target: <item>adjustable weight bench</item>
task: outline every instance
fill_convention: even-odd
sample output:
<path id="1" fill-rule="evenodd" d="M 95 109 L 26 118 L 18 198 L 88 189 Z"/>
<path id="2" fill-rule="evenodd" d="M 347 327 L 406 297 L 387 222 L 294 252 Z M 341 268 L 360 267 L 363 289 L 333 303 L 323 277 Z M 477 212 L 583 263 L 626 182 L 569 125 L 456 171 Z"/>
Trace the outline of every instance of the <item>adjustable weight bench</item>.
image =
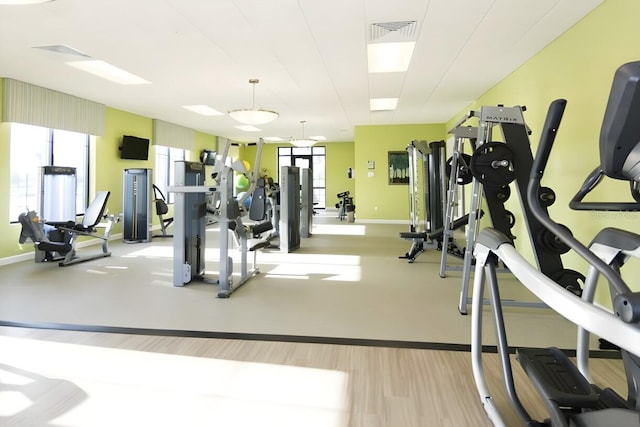
<path id="1" fill-rule="evenodd" d="M 108 240 L 113 223 L 118 221 L 116 216 L 106 214 L 106 208 L 110 193 L 109 191 L 100 191 L 84 212 L 82 223 L 67 222 L 61 223 L 40 223 L 36 212 L 30 211 L 20 214 L 19 221 L 22 226 L 19 242 L 24 243 L 28 239 L 33 241 L 36 251 L 59 253 L 63 258 L 59 262 L 59 266 L 66 266 L 112 255 L 108 249 Z M 76 241 L 79 236 L 86 236 L 102 240 L 102 252 L 88 256 L 76 256 Z M 63 241 L 52 241 L 44 234 L 44 225 L 52 226 L 64 235 Z M 97 228 L 104 228 L 102 235 L 97 233 Z M 103 224 L 102 219 L 107 219 Z M 59 258 L 52 258 L 53 261 Z"/>

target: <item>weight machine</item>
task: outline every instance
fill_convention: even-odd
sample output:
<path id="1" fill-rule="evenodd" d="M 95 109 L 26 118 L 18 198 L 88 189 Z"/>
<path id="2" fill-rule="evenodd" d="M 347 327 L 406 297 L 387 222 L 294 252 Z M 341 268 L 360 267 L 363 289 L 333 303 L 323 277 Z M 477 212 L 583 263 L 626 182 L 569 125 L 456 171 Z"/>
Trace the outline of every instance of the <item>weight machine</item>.
<path id="1" fill-rule="evenodd" d="M 243 224 L 241 206 L 248 195 L 252 193 L 256 187 L 257 177 L 255 171 L 250 179 L 250 186 L 244 197 L 238 200 L 233 197 L 233 172 L 249 174 L 240 160 L 228 165 L 226 161 L 231 143 L 227 140 L 220 160 L 215 162 L 213 174 L 216 182 L 215 186 L 204 186 L 204 164 L 197 162 L 176 162 L 176 174 L 175 185 L 170 187 L 170 191 L 175 193 L 173 250 L 174 254 L 173 269 L 173 285 L 180 287 L 196 279 L 209 283 L 219 284 L 218 298 L 227 298 L 239 287 L 260 271 L 256 268 L 256 251 L 270 244 L 265 239 L 249 243 L 251 229 Z M 207 213 L 206 194 L 213 194 L 215 200 L 219 194 L 220 205 L 218 210 L 219 236 L 219 274 L 216 280 L 205 277 L 206 219 Z M 240 279 L 234 283 L 233 276 L 233 258 L 229 256 L 229 234 L 230 230 L 236 234 L 240 243 Z M 254 171 L 259 170 L 263 142 L 261 138 L 257 145 L 256 159 L 254 165 Z M 253 264 L 249 270 L 248 263 L 248 252 L 254 252 Z M 263 225 L 262 232 L 267 231 Z M 262 197 L 261 202 L 267 202 Z"/>
<path id="2" fill-rule="evenodd" d="M 413 141 L 406 148 L 409 160 L 409 192 L 410 214 L 410 232 L 400 232 L 400 237 L 412 242 L 410 250 L 399 259 L 407 259 L 409 263 L 413 263 L 418 256 L 427 249 L 441 250 L 445 253 L 461 253 L 461 250 L 452 239 L 443 243 L 444 230 L 443 203 L 447 188 L 447 183 L 444 176 L 445 170 L 445 141 L 439 141 L 428 143 L 424 141 Z M 466 217 L 457 219 L 451 226 L 453 230 L 466 225 Z"/>
<path id="3" fill-rule="evenodd" d="M 290 166 L 282 166 L 280 174 L 281 180 L 280 195 L 281 209 L 280 207 L 279 229 L 280 237 L 279 241 L 280 251 L 284 253 L 292 252 L 300 247 L 301 233 L 300 234 L 301 215 L 300 178 L 300 167 Z"/>
<path id="4" fill-rule="evenodd" d="M 460 158 L 467 162 L 472 176 L 472 191 L 463 267 L 462 282 L 458 309 L 461 314 L 466 314 L 468 305 L 471 301 L 468 295 L 469 281 L 473 259 L 473 244 L 479 231 L 481 208 L 484 197 L 493 227 L 509 238 L 512 243 L 516 237 L 510 232 L 515 223 L 515 215 L 504 207 L 511 194 L 510 184 L 514 183 L 519 194 L 525 194 L 533 161 L 529 140 L 530 131 L 523 118 L 524 107 L 484 106 L 478 111 L 472 111 L 458 122 L 451 132 L 455 134 L 457 128 L 466 124 L 469 119 L 478 118 L 477 135 L 472 139 L 473 128 L 468 129 L 464 136 L 474 141 L 474 150 L 470 158 L 465 159 L 461 156 L 452 159 L 451 166 L 453 171 L 458 171 Z M 525 198 L 520 198 L 520 204 L 535 256 L 541 271 L 561 286 L 579 294 L 584 276 L 577 272 L 564 268 L 561 257 L 568 249 L 532 214 L 529 201 Z M 555 201 L 555 195 L 550 188 L 542 187 L 538 196 L 545 210 Z M 512 301 L 504 300 L 503 305 L 526 307 L 546 307 L 539 302 Z M 493 141 L 494 128 L 499 128 L 505 142 Z M 449 200 L 448 205 L 455 203 Z"/>
<path id="5" fill-rule="evenodd" d="M 312 170 L 308 168 L 302 168 L 300 172 L 300 236 L 303 238 L 307 238 L 311 237 L 311 233 L 313 220 L 313 181 Z"/>
<path id="6" fill-rule="evenodd" d="M 632 259 L 640 259 L 640 235 L 616 228 L 604 228 L 587 247 L 573 237 L 570 230 L 550 218 L 540 197 L 541 182 L 567 102 L 560 98 L 550 105 L 526 193 L 533 215 L 562 242 L 588 262 L 589 268 L 582 296 L 557 285 L 549 276 L 526 261 L 515 249 L 509 237 L 492 228 L 483 229 L 477 237 L 474 251 L 476 256 L 472 325 L 472 367 L 477 390 L 486 413 L 495 426 L 505 425 L 487 384 L 482 365 L 482 308 L 485 277 L 489 278 L 490 297 L 505 385 L 509 402 L 525 425 L 559 427 L 640 426 L 640 292 L 633 292 L 620 275 L 622 266 Z M 640 127 L 636 119 L 640 112 L 640 62 L 624 64 L 616 71 L 600 135 L 600 164 L 588 177 L 570 204 L 572 209 L 618 211 L 640 211 L 639 171 Z M 519 281 L 550 307 L 578 326 L 577 367 L 559 348 L 533 349 L 516 349 L 517 358 L 548 410 L 549 418 L 544 423 L 533 420 L 518 396 L 514 385 L 504 320 L 495 269 L 496 260 L 503 261 Z M 627 396 L 623 397 L 613 390 L 593 384 L 588 367 L 589 333 L 597 334 L 601 339 L 620 350 L 627 380 Z M 633 202 L 581 202 L 584 197 L 606 177 L 629 182 Z M 593 302 L 600 275 L 606 280 L 611 298 L 611 310 Z"/>
<path id="7" fill-rule="evenodd" d="M 22 227 L 18 243 L 24 243 L 30 239 L 34 244 L 34 262 L 46 262 L 57 261 L 60 266 L 66 266 L 102 257 L 107 257 L 111 255 L 108 248 L 108 241 L 113 223 L 118 222 L 119 218 L 106 213 L 106 206 L 110 192 L 105 191 L 98 193 L 83 215 L 82 221 L 78 223 L 76 217 L 76 169 L 72 167 L 56 166 L 42 166 L 40 172 L 39 191 L 39 212 L 29 210 L 19 215 L 18 220 Z M 81 236 L 97 238 L 102 239 L 102 252 L 91 255 L 78 256 L 76 252 L 77 239 Z M 104 229 L 102 234 L 97 232 L 98 227 Z"/>
<path id="8" fill-rule="evenodd" d="M 265 181 L 265 188 L 267 197 L 266 214 L 266 220 L 272 224 L 268 235 L 264 238 L 267 242 L 271 242 L 274 239 L 279 237 L 280 205 L 280 187 L 278 183 L 275 183 L 271 177 L 267 177 Z"/>
<path id="9" fill-rule="evenodd" d="M 350 191 L 346 191 L 339 193 L 335 196 L 340 200 L 335 206 L 338 210 L 338 218 L 342 221 L 347 219 L 348 213 L 355 210 L 355 205 L 353 205 L 353 199 L 350 195 Z"/>
<path id="10" fill-rule="evenodd" d="M 123 173 L 123 242 L 130 243 L 151 242 L 151 230 L 152 222 L 151 209 L 153 189 L 152 188 L 152 169 L 134 168 L 136 169 L 125 169 Z"/>
<path id="11" fill-rule="evenodd" d="M 463 152 L 463 144 L 465 140 L 471 141 L 471 147 L 475 146 L 475 142 L 477 135 L 477 128 L 469 126 L 457 126 L 451 132 L 454 136 L 454 144 L 451 157 L 447 160 L 446 169 L 446 174 L 449 179 L 449 183 L 447 189 L 444 213 L 443 240 L 443 245 L 447 247 L 450 241 L 454 241 L 454 231 L 456 228 L 454 225 L 454 218 L 457 213 L 465 212 L 464 186 L 472 182 L 473 178 L 469 165 L 471 156 Z M 461 269 L 460 267 L 447 265 L 447 258 L 448 252 L 443 251 L 441 256 L 440 273 L 440 277 L 445 278 L 447 270 L 457 270 Z M 464 248 L 460 251 L 456 252 L 456 256 L 464 255 Z M 467 213 L 465 225 L 469 218 Z M 463 193 L 460 199 L 460 193 Z"/>
<path id="12" fill-rule="evenodd" d="M 89 206 L 85 210 L 81 223 L 75 221 L 55 222 L 41 222 L 35 211 L 28 211 L 19 215 L 19 221 L 22 227 L 18 243 L 25 243 L 27 239 L 33 241 L 36 253 L 59 254 L 59 257 L 41 258 L 36 255 L 36 263 L 43 260 L 50 261 L 59 261 L 59 267 L 67 266 L 103 257 L 109 257 L 111 253 L 108 248 L 108 242 L 113 223 L 118 222 L 119 217 L 107 214 L 107 203 L 110 195 L 110 191 L 100 191 Z M 101 252 L 90 255 L 78 256 L 76 252 L 77 239 L 81 236 L 102 239 Z M 53 229 L 64 238 L 58 240 L 51 240 L 45 232 L 45 227 Z M 104 229 L 102 235 L 97 232 L 98 228 Z"/>
<path id="13" fill-rule="evenodd" d="M 410 228 L 409 232 L 401 232 L 399 237 L 412 242 L 409 251 L 399 259 L 407 259 L 409 263 L 413 263 L 418 256 L 427 249 L 441 249 L 439 242 L 429 236 L 436 224 L 431 219 L 437 220 L 437 215 L 433 219 L 431 209 L 433 205 L 430 200 L 438 195 L 431 192 L 433 187 L 438 190 L 437 186 L 431 184 L 436 182 L 436 170 L 430 167 L 436 163 L 431 159 L 438 155 L 430 149 L 430 144 L 423 140 L 414 140 L 406 147 L 409 165 L 409 186 Z"/>

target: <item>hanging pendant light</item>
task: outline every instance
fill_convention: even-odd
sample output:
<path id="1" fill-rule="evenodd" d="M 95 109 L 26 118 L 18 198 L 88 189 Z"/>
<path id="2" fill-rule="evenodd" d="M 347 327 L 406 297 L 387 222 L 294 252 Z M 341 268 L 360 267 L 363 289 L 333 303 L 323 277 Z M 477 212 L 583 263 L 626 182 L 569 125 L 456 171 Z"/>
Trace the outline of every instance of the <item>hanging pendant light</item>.
<path id="1" fill-rule="evenodd" d="M 255 106 L 255 85 L 260 81 L 257 79 L 250 79 L 249 82 L 253 87 L 253 100 L 251 109 L 241 109 L 229 111 L 229 115 L 235 120 L 241 123 L 249 125 L 261 125 L 272 121 L 278 118 L 279 114 L 273 111 L 269 110 L 257 109 Z"/>
<path id="2" fill-rule="evenodd" d="M 317 141 L 313 139 L 311 139 L 305 138 L 304 131 L 304 126 L 306 122 L 306 121 L 303 120 L 299 122 L 302 124 L 302 139 L 292 139 L 289 141 L 293 146 L 298 147 L 310 147 L 314 145 Z"/>

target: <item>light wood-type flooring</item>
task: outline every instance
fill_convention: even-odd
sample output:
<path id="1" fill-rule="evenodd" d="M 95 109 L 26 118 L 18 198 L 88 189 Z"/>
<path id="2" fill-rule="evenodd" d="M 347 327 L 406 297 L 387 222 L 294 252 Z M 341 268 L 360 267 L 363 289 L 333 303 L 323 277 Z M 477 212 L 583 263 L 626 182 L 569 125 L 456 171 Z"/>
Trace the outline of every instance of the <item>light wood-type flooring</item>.
<path id="1" fill-rule="evenodd" d="M 14 426 L 286 426 L 351 427 L 424 426 L 489 426 L 472 379 L 469 352 L 361 346 L 130 335 L 89 332 L 42 330 L 3 327 L 0 334 L 0 425 Z M 485 368 L 496 401 L 510 426 L 522 425 L 506 403 L 496 354 L 485 354 Z M 625 391 L 619 360 L 594 359 L 592 366 L 595 381 Z M 544 417 L 544 409 L 518 365 L 514 362 L 517 385 L 523 402 L 534 417 Z"/>

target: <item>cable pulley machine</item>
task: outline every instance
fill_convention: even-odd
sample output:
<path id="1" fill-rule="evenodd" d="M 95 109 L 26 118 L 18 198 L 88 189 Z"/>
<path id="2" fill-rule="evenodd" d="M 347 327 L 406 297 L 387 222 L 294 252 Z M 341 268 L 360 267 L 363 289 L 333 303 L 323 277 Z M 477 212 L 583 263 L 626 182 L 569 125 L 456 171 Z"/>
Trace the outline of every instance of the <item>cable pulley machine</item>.
<path id="1" fill-rule="evenodd" d="M 227 298 L 235 290 L 260 271 L 255 266 L 255 256 L 257 250 L 268 245 L 268 241 L 258 240 L 250 244 L 249 239 L 250 230 L 243 224 L 239 207 L 244 201 L 244 197 L 237 201 L 233 195 L 233 172 L 248 173 L 241 161 L 234 162 L 230 165 L 226 164 L 231 141 L 227 140 L 221 158 L 215 163 L 213 175 L 216 182 L 215 186 L 204 186 L 204 164 L 197 162 L 176 162 L 176 174 L 175 185 L 168 190 L 175 193 L 173 250 L 174 254 L 173 269 L 173 285 L 181 287 L 195 279 L 219 285 L 218 298 Z M 206 217 L 207 213 L 205 194 L 214 194 L 214 199 L 219 195 L 220 204 L 218 213 L 219 235 L 219 274 L 217 279 L 205 277 Z M 234 282 L 233 277 L 233 259 L 229 255 L 229 231 L 237 233 L 240 244 L 240 279 Z M 263 142 L 261 138 L 257 145 L 256 158 L 253 171 L 259 170 Z M 250 186 L 246 193 L 245 198 L 255 190 L 257 178 L 254 172 L 250 179 Z M 248 254 L 250 250 L 254 252 L 253 267 L 248 269 Z"/>

